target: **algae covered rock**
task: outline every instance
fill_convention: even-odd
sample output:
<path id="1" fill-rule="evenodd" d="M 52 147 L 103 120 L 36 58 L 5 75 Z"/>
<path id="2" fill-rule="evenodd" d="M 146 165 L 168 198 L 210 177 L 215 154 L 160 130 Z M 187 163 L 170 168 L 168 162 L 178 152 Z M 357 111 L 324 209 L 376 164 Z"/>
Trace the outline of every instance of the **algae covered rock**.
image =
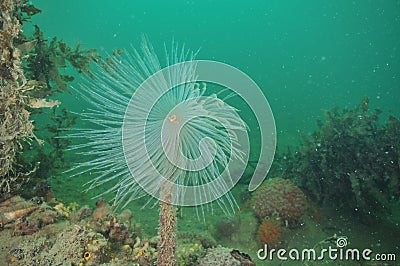
<path id="1" fill-rule="evenodd" d="M 104 256 L 107 245 L 107 239 L 103 236 L 101 234 L 86 230 L 79 226 L 75 225 L 65 228 L 65 230 L 58 234 L 56 239 L 48 239 L 45 237 L 38 237 L 34 236 L 26 238 L 15 247 L 10 250 L 7 260 L 14 265 L 81 265 L 85 263 L 85 265 L 99 265 L 105 260 Z"/>
<path id="2" fill-rule="evenodd" d="M 307 209 L 307 200 L 303 192 L 290 180 L 281 178 L 273 178 L 268 180 L 256 190 L 252 199 L 252 207 L 255 214 L 260 220 L 277 214 L 281 219 L 290 223 L 298 223 L 300 219 Z"/>
<path id="3" fill-rule="evenodd" d="M 231 254 L 232 249 L 224 247 L 219 246 L 208 250 L 205 256 L 206 257 L 201 258 L 198 263 L 199 266 L 239 266 L 241 265 L 240 261 L 236 260 Z"/>

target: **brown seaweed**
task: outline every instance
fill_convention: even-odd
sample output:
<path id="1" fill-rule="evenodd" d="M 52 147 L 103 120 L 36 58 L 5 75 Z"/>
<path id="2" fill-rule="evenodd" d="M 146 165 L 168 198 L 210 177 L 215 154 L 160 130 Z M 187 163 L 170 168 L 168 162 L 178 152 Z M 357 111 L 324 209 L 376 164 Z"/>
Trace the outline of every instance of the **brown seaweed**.
<path id="1" fill-rule="evenodd" d="M 385 123 L 379 119 L 381 110 L 370 110 L 369 99 L 365 97 L 355 108 L 350 110 L 335 108 L 326 112 L 326 122 L 318 122 L 318 129 L 309 136 L 304 136 L 303 141 L 296 153 L 289 153 L 282 156 L 278 156 L 277 160 L 286 177 L 296 180 L 312 199 L 322 207 L 332 207 L 343 210 L 349 210 L 365 221 L 369 219 L 382 218 L 390 213 L 390 203 L 400 199 L 400 120 L 391 114 Z"/>
<path id="2" fill-rule="evenodd" d="M 34 174 L 38 167 L 39 160 L 26 161 L 22 155 L 26 151 L 32 150 L 35 139 L 40 146 L 44 142 L 36 137 L 34 124 L 32 118 L 32 113 L 38 114 L 42 113 L 40 109 L 44 107 L 51 108 L 60 104 L 58 100 L 51 100 L 47 98 L 57 92 L 68 91 L 67 83 L 71 82 L 75 77 L 63 74 L 61 69 L 69 67 L 74 68 L 80 72 L 90 75 L 89 66 L 92 61 L 100 60 L 95 49 L 83 50 L 78 44 L 75 48 L 71 48 L 64 42 L 53 38 L 50 42 L 45 39 L 38 26 L 35 26 L 35 30 L 32 36 L 28 37 L 22 34 L 23 23 L 28 22 L 31 16 L 42 12 L 26 0 L 2 0 L 0 4 L 0 52 L 1 56 L 0 65 L 0 156 L 0 195 L 3 196 L 8 193 L 13 193 Z M 54 135 L 59 133 L 49 132 Z"/>

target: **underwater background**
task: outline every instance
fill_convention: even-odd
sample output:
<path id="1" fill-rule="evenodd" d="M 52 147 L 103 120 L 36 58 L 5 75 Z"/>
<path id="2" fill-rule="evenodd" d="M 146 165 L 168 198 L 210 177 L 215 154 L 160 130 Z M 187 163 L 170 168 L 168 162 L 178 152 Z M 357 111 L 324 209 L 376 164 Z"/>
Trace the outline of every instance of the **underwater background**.
<path id="1" fill-rule="evenodd" d="M 287 1 L 253 1 L 249 2 L 231 1 L 176 1 L 172 2 L 152 1 L 148 3 L 127 1 L 112 2 L 87 1 L 83 2 L 75 0 L 66 2 L 52 1 L 34 1 L 35 5 L 44 11 L 33 19 L 49 37 L 58 36 L 70 44 L 80 43 L 89 48 L 96 48 L 105 54 L 117 49 L 127 49 L 132 45 L 137 46 L 142 35 L 147 35 L 157 51 L 163 52 L 163 46 L 174 40 L 193 50 L 201 49 L 197 58 L 225 62 L 242 70 L 258 83 L 264 91 L 274 112 L 278 133 L 278 148 L 299 142 L 299 134 L 306 134 L 314 129 L 316 120 L 323 117 L 322 111 L 336 106 L 350 108 L 357 104 L 363 96 L 368 96 L 375 107 L 398 114 L 400 110 L 398 102 L 400 91 L 398 87 L 399 61 L 399 1 Z"/>
<path id="2" fill-rule="evenodd" d="M 268 100 L 275 118 L 277 134 L 277 155 L 267 179 L 273 178 L 278 181 L 267 181 L 255 192 L 248 192 L 248 178 L 244 177 L 232 191 L 240 207 L 234 216 L 228 218 L 216 207 L 200 219 L 193 208 L 178 208 L 178 232 L 189 241 L 177 246 L 181 265 L 198 265 L 196 260 L 204 250 L 217 245 L 237 249 L 246 254 L 258 265 L 299 265 L 297 261 L 263 260 L 257 259 L 257 252 L 266 242 L 275 247 L 319 248 L 334 243 L 339 236 L 345 236 L 353 248 L 371 248 L 375 252 L 395 254 L 397 261 L 388 261 L 383 263 L 342 261 L 338 264 L 328 260 L 321 262 L 307 261 L 305 265 L 400 265 L 400 121 L 400 1 L 391 0 L 337 1 L 146 1 L 101 1 L 87 0 L 54 1 L 36 0 L 31 3 L 42 12 L 34 15 L 24 27 L 24 34 L 34 33 L 34 25 L 38 25 L 46 41 L 56 37 L 72 47 L 80 44 L 81 49 L 94 49 L 104 58 L 118 51 L 138 47 L 143 35 L 148 38 L 161 58 L 166 47 L 174 41 L 198 53 L 195 59 L 214 60 L 229 64 L 243 71 L 257 83 Z M 91 176 L 73 176 L 67 171 L 80 157 L 67 147 L 72 143 L 59 143 L 64 163 L 60 163 L 55 170 L 44 172 L 53 196 L 68 206 L 89 206 L 98 210 L 104 203 L 92 198 L 105 190 L 101 187 L 82 192 Z M 61 100 L 61 105 L 34 115 L 38 138 L 45 139 L 53 134 L 47 124 L 55 108 L 65 108 L 70 113 L 81 113 L 89 106 L 73 92 L 54 92 L 50 98 Z M 143 208 L 148 198 L 132 201 L 126 208 L 132 211 L 132 220 L 140 234 L 150 237 L 157 235 L 158 221 L 158 205 L 150 204 Z M 254 136 L 251 140 L 253 148 L 260 148 L 257 123 L 247 109 L 240 114 Z M 294 205 L 282 211 L 264 207 L 275 197 L 290 195 L 296 195 L 288 200 Z M 61 71 L 75 77 L 67 85 L 79 89 L 82 74 L 69 66 Z M 336 181 L 319 181 L 318 172 L 335 174 L 348 173 L 349 179 L 341 177 Z M 57 117 L 70 122 L 62 127 L 72 127 L 75 123 L 85 128 L 85 123 L 66 114 Z M 220 262 L 210 263 L 203 259 L 199 265 L 225 265 Z M 90 253 L 83 253 L 84 263 L 90 263 Z M 361 179 L 353 175 L 351 171 L 364 175 Z M 113 193 L 105 195 L 106 200 L 112 200 Z M 249 166 L 244 174 L 249 175 L 253 168 Z M 321 152 L 321 157 L 316 156 L 312 151 Z M 58 126 L 64 123 L 53 119 Z M 190 257 L 186 252 L 196 254 Z"/>

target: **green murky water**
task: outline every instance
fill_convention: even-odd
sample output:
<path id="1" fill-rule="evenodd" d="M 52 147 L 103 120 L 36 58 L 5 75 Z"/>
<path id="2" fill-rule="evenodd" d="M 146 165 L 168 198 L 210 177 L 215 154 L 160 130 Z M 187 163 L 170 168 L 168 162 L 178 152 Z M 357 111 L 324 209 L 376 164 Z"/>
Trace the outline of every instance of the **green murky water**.
<path id="1" fill-rule="evenodd" d="M 325 117 L 324 112 L 336 106 L 346 109 L 353 109 L 365 96 L 369 98 L 371 109 L 379 108 L 384 111 L 381 116 L 384 122 L 389 113 L 400 117 L 400 1 L 349 1 L 345 0 L 331 1 L 176 1 L 96 1 L 92 0 L 48 1 L 33 1 L 42 12 L 32 18 L 34 24 L 38 24 L 48 38 L 55 36 L 73 46 L 79 43 L 85 48 L 97 48 L 102 55 L 111 54 L 114 49 L 126 49 L 139 45 L 141 36 L 145 34 L 161 56 L 165 45 L 174 40 L 193 50 L 200 49 L 197 58 L 220 61 L 231 65 L 245 72 L 260 86 L 268 100 L 275 118 L 277 131 L 277 153 L 284 153 L 289 145 L 294 151 L 304 135 L 309 135 L 318 128 L 316 121 Z M 347 234 L 354 245 L 366 243 L 373 247 L 382 246 L 382 252 L 399 252 L 399 242 L 387 235 L 376 236 L 386 231 L 398 236 L 400 216 L 398 207 L 394 207 L 390 220 L 394 221 L 388 229 L 370 224 L 362 235 L 362 226 L 349 219 L 337 223 L 337 231 Z M 94 189 L 82 195 L 82 184 L 86 182 L 85 178 L 73 178 L 61 173 L 51 178 L 56 196 L 66 201 L 77 201 L 81 204 L 95 204 L 90 198 L 99 192 Z M 208 230 L 211 234 L 215 233 L 219 221 L 225 219 L 216 207 L 214 215 L 207 215 L 205 224 L 198 221 L 195 212 L 185 208 L 179 220 L 179 231 Z M 147 201 L 139 200 L 128 206 L 139 215 L 135 219 L 142 224 L 144 231 L 150 235 L 156 234 L 158 210 L 154 208 L 139 209 Z M 292 232 L 292 245 L 312 246 L 325 236 L 316 223 L 308 220 L 304 230 Z M 255 259 L 257 249 L 255 231 L 243 230 L 236 239 L 218 239 L 221 244 L 234 246 L 248 253 Z M 252 222 L 252 212 L 240 197 L 246 194 L 246 186 L 241 184 L 233 189 L 242 210 L 237 213 L 243 227 Z M 81 112 L 86 107 L 77 103 L 77 95 L 65 93 L 53 96 L 62 99 L 63 107 L 75 112 Z M 79 77 L 71 85 L 79 87 Z M 254 123 L 249 121 L 250 131 Z"/>

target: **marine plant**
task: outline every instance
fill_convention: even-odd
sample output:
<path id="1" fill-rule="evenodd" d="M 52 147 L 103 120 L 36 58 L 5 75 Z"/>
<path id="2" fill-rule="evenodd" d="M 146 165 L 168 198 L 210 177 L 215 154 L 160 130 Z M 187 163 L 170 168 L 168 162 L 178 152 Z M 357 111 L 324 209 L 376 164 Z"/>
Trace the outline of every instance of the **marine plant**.
<path id="1" fill-rule="evenodd" d="M 74 76 L 63 74 L 61 70 L 69 67 L 75 69 L 80 73 L 84 73 L 90 75 L 89 67 L 92 62 L 96 62 L 100 60 L 100 56 L 95 49 L 81 49 L 80 43 L 73 48 L 66 44 L 63 40 L 58 40 L 55 36 L 49 41 L 44 37 L 44 33 L 40 30 L 39 26 L 35 25 L 33 33 L 31 37 L 23 37 L 26 39 L 20 49 L 28 55 L 24 66 L 24 70 L 26 74 L 31 80 L 35 80 L 40 86 L 39 88 L 30 92 L 30 94 L 39 97 L 47 97 L 57 92 L 69 91 L 67 84 L 74 80 Z"/>
<path id="2" fill-rule="evenodd" d="M 12 1 L 6 0 L 0 2 L 0 51 L 1 55 L 0 70 L 0 84 L 1 88 L 0 99 L 0 195 L 17 192 L 28 180 L 34 183 L 40 183 L 46 176 L 38 176 L 37 170 L 40 166 L 40 162 L 48 162 L 53 155 L 43 152 L 42 144 L 45 142 L 37 137 L 34 121 L 37 117 L 32 115 L 43 115 L 42 108 L 51 108 L 60 104 L 59 100 L 51 100 L 47 99 L 55 92 L 68 91 L 67 83 L 73 81 L 74 77 L 62 74 L 60 70 L 68 65 L 82 72 L 89 74 L 89 63 L 98 60 L 99 56 L 94 49 L 82 50 L 78 44 L 75 49 L 70 48 L 66 43 L 55 38 L 48 43 L 37 25 L 32 36 L 26 36 L 22 30 L 25 23 L 30 21 L 32 16 L 41 12 L 29 0 L 22 0 Z M 53 130 L 47 140 L 52 140 L 53 144 L 57 145 L 67 140 L 58 140 L 54 138 L 58 133 L 54 132 L 54 128 L 48 127 L 49 132 Z M 39 153 L 40 157 L 31 155 L 31 151 Z M 40 169 L 45 169 L 49 164 L 44 163 Z M 56 111 L 52 110 L 53 119 Z M 57 150 L 59 156 L 62 149 Z"/>
<path id="3" fill-rule="evenodd" d="M 45 141 L 49 144 L 48 151 L 40 150 L 39 152 L 39 156 L 42 157 L 42 161 L 47 160 L 47 164 L 43 165 L 43 161 L 37 172 L 44 171 L 40 176 L 52 176 L 70 166 L 68 161 L 65 158 L 65 149 L 71 144 L 71 140 L 66 139 L 61 137 L 64 131 L 73 126 L 77 117 L 69 112 L 66 108 L 60 108 L 58 109 L 52 108 L 50 118 L 43 131 L 47 131 L 49 135 L 45 137 Z"/>
<path id="4" fill-rule="evenodd" d="M 104 64 L 99 64 L 92 78 L 88 77 L 77 90 L 92 107 L 80 115 L 93 126 L 76 128 L 68 137 L 85 139 L 70 150 L 76 150 L 84 160 L 71 169 L 77 175 L 92 175 L 88 190 L 109 182 L 113 185 L 98 196 L 111 192 L 115 193 L 114 204 L 126 206 L 129 202 L 148 193 L 160 200 L 158 259 L 158 265 L 176 265 L 176 206 L 187 196 L 185 186 L 199 187 L 212 181 L 217 181 L 210 191 L 201 189 L 194 197 L 195 202 L 200 202 L 203 197 L 217 194 L 218 190 L 227 188 L 226 179 L 219 179 L 221 172 L 231 157 L 239 158 L 243 155 L 240 151 L 236 132 L 246 130 L 245 124 L 237 114 L 235 109 L 222 101 L 215 94 L 206 97 L 206 87 L 193 81 L 195 74 L 195 66 L 181 63 L 193 60 L 195 54 L 175 45 L 170 53 L 166 52 L 166 69 L 162 69 L 160 62 L 149 42 L 144 40 L 140 51 L 134 49 L 132 53 L 117 53 Z M 217 201 L 220 207 L 228 212 L 237 205 L 229 192 Z"/>
<path id="5" fill-rule="evenodd" d="M 91 62 L 96 62 L 100 58 L 95 49 L 82 49 L 79 43 L 74 49 L 63 41 L 54 37 L 48 41 L 44 34 L 36 24 L 34 30 L 31 36 L 23 36 L 23 42 L 18 46 L 25 55 L 23 62 L 23 70 L 26 76 L 34 87 L 26 93 L 27 97 L 36 98 L 47 98 L 61 93 L 70 92 L 68 86 L 75 78 L 72 74 L 83 73 L 90 75 L 89 67 Z M 31 116 L 35 121 L 36 127 L 34 131 L 44 142 L 39 144 L 33 143 L 28 146 L 23 146 L 23 153 L 21 157 L 21 165 L 30 165 L 38 161 L 35 173 L 31 177 L 28 183 L 24 185 L 23 190 L 24 196 L 29 196 L 37 191 L 30 189 L 37 187 L 44 182 L 49 184 L 49 178 L 53 177 L 69 168 L 68 160 L 64 160 L 64 153 L 71 141 L 65 138 L 60 138 L 61 133 L 71 127 L 75 122 L 75 116 L 65 108 L 59 109 L 54 107 L 49 111 L 45 111 L 41 109 L 29 109 Z M 40 105 L 47 105 L 47 103 L 40 101 L 36 101 L 29 106 Z M 61 102 L 56 101 L 58 105 Z M 70 74 L 63 74 L 66 72 Z"/>
<path id="6" fill-rule="evenodd" d="M 323 207 L 329 207 L 341 210 L 349 210 L 365 222 L 381 219 L 390 214 L 391 205 L 400 199 L 400 120 L 391 114 L 386 121 L 379 120 L 380 110 L 370 111 L 369 100 L 366 96 L 354 109 L 341 109 L 337 107 L 326 112 L 326 121 L 318 121 L 318 129 L 309 136 L 305 136 L 302 143 L 295 153 L 286 154 L 281 166 L 285 171 L 285 176 L 297 181 L 311 199 Z"/>

